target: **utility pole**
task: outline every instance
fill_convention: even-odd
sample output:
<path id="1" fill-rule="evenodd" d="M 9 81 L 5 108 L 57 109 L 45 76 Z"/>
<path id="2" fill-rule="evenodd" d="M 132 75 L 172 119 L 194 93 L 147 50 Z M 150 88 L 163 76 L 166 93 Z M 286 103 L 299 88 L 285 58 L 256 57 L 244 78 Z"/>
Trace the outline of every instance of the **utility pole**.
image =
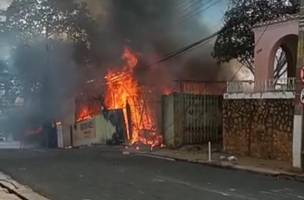
<path id="1" fill-rule="evenodd" d="M 294 117 L 293 140 L 293 166 L 294 168 L 303 169 L 303 115 L 303 105 L 300 100 L 301 96 L 301 92 L 304 88 L 304 84 L 302 80 L 301 79 L 301 71 L 304 67 L 304 0 L 300 0 L 299 26 L 298 45 L 298 55 L 297 62 L 296 79 L 295 112 Z"/>

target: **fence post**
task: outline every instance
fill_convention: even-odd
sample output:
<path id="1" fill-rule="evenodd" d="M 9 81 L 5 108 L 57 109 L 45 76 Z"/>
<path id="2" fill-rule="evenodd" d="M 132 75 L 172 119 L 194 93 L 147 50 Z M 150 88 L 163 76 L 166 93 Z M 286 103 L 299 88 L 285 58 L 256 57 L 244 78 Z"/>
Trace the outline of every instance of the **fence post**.
<path id="1" fill-rule="evenodd" d="M 211 152 L 211 143 L 209 140 L 208 145 L 208 162 L 211 162 L 212 160 L 211 155 L 212 157 Z"/>

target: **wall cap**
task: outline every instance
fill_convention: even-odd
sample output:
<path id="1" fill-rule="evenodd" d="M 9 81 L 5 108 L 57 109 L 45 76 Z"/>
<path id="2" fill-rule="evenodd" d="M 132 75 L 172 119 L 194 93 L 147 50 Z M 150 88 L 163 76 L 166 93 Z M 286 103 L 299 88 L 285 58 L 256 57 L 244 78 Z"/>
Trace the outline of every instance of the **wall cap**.
<path id="1" fill-rule="evenodd" d="M 249 93 L 251 94 L 245 93 L 225 93 L 224 95 L 224 99 L 295 99 L 295 93 L 293 92 L 266 92 L 260 93 L 256 92 L 258 93 Z"/>

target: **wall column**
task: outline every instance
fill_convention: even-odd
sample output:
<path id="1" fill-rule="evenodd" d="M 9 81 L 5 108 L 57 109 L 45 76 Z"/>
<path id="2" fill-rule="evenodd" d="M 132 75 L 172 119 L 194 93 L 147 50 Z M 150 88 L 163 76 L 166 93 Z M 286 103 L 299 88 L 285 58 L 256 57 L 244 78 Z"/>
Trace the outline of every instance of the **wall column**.
<path id="1" fill-rule="evenodd" d="M 294 120 L 293 135 L 293 167 L 295 168 L 302 169 L 303 167 L 303 106 L 300 101 L 300 95 L 301 91 L 304 87 L 304 85 L 301 81 L 300 76 L 300 71 L 302 67 L 303 65 L 304 67 L 304 0 L 301 0 L 300 16 L 299 23 L 299 29 L 298 50 L 298 58 L 297 62 L 296 79 L 296 89 L 295 110 Z"/>

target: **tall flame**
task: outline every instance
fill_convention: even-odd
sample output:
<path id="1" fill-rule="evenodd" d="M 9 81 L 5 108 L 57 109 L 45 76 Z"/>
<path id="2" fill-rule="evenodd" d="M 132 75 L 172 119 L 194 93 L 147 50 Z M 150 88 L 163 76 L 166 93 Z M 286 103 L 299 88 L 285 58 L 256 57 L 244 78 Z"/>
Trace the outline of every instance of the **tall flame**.
<path id="1" fill-rule="evenodd" d="M 151 109 L 147 103 L 145 97 L 144 93 L 134 75 L 134 71 L 137 66 L 138 62 L 138 58 L 129 48 L 125 48 L 123 54 L 121 58 L 125 63 L 121 71 L 115 70 L 109 70 L 105 77 L 106 87 L 105 104 L 108 109 L 123 109 L 127 128 L 128 138 L 131 143 L 141 143 L 152 146 L 158 146 L 162 144 L 162 139 L 160 135 L 156 134 L 156 126 L 152 116 Z"/>

